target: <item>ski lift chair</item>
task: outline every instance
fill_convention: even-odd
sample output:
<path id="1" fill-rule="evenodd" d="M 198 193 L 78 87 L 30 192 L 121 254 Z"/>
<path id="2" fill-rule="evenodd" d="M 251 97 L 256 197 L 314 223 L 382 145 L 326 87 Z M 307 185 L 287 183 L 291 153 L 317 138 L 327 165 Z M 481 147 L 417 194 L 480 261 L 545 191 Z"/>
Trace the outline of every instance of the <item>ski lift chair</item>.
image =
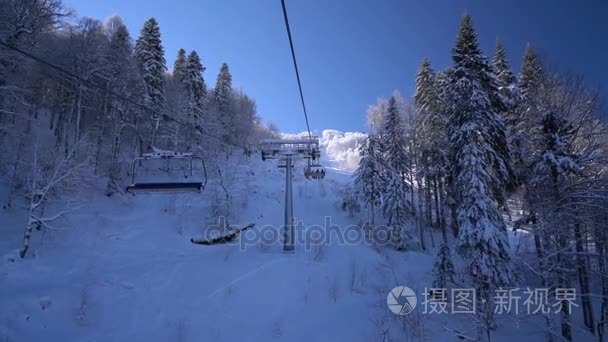
<path id="1" fill-rule="evenodd" d="M 141 156 L 134 159 L 132 163 L 131 174 L 132 178 L 131 183 L 125 190 L 130 193 L 175 193 L 200 192 L 204 190 L 207 182 L 207 175 L 204 161 L 202 158 L 191 153 L 182 153 L 171 151 L 158 151 L 150 153 L 146 153 Z"/>
<path id="2" fill-rule="evenodd" d="M 314 179 L 319 180 L 324 178 L 325 176 L 325 168 L 321 165 L 320 164 L 317 159 L 313 159 L 312 161 L 309 159 L 304 171 L 304 176 L 308 179 Z"/>

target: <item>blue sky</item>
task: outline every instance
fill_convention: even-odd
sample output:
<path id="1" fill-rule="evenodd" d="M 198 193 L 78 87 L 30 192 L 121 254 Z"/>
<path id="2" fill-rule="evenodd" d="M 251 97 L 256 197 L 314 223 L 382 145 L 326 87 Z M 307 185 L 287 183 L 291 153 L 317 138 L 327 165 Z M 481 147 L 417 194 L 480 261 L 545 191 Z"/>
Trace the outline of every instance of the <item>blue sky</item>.
<path id="1" fill-rule="evenodd" d="M 589 85 L 608 87 L 608 48 L 606 44 L 608 33 L 608 1 L 524 0 L 496 1 L 414 0 L 286 0 L 310 121 L 311 129 L 317 131 L 327 128 L 354 131 L 365 130 L 365 109 L 380 96 L 388 96 L 397 88 L 405 96 L 412 95 L 417 67 L 424 56 L 428 57 L 436 70 L 451 65 L 450 52 L 454 42 L 460 18 L 465 11 L 471 14 L 485 53 L 491 56 L 497 36 L 503 41 L 513 67 L 518 71 L 525 44 L 529 42 L 559 69 L 583 74 Z M 121 15 L 135 40 L 146 18 L 154 17 L 159 21 L 169 69 L 179 48 L 197 51 L 207 69 L 204 75 L 207 84 L 213 86 L 221 62 L 229 63 L 234 84 L 256 100 L 259 112 L 264 121 L 272 121 L 284 132 L 300 132 L 305 126 L 279 0 L 185 0 L 163 1 L 137 0 L 64 0 L 67 6 L 77 11 L 78 15 L 103 19 L 114 14 Z"/>

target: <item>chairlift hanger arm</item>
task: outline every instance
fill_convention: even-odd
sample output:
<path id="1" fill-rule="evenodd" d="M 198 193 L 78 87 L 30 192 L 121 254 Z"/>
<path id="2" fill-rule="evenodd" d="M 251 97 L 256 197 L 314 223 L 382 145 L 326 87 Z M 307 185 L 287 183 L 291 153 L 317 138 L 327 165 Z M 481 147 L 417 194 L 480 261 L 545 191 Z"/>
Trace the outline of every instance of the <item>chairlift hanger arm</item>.
<path id="1" fill-rule="evenodd" d="M 197 160 L 197 159 L 201 161 L 202 168 L 203 172 L 203 188 L 205 188 L 207 184 L 208 179 L 206 167 L 204 159 L 202 157 L 194 155 L 191 160 Z M 191 171 L 192 169 L 192 162 L 191 164 Z M 192 174 L 192 171 L 191 172 Z"/>

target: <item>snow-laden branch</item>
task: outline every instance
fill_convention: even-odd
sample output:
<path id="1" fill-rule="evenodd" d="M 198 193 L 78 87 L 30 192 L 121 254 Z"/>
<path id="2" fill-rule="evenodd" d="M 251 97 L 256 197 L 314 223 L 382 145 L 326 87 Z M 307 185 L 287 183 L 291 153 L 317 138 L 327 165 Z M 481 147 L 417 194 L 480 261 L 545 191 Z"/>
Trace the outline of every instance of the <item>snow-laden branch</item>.
<path id="1" fill-rule="evenodd" d="M 72 206 L 65 209 L 61 210 L 53 215 L 45 216 L 43 214 L 50 192 L 76 173 L 77 170 L 87 164 L 88 160 L 73 164 L 78 146 L 80 142 L 78 140 L 71 148 L 65 157 L 55 159 L 53 165 L 50 166 L 50 175 L 46 177 L 42 167 L 39 163 L 39 146 L 37 142 L 34 144 L 34 148 L 32 162 L 32 173 L 30 179 L 30 186 L 29 197 L 30 199 L 28 224 L 25 229 L 23 243 L 20 253 L 21 258 L 25 256 L 29 248 L 31 236 L 34 229 L 43 226 L 50 229 L 55 229 L 49 223 L 69 213 L 79 209 L 81 206 Z"/>
<path id="2" fill-rule="evenodd" d="M 34 214 L 32 217 L 36 222 L 39 222 L 43 224 L 49 222 L 51 222 L 65 215 L 78 210 L 82 208 L 82 205 L 81 205 L 67 209 L 65 209 L 51 216 L 48 216 L 40 217 Z"/>

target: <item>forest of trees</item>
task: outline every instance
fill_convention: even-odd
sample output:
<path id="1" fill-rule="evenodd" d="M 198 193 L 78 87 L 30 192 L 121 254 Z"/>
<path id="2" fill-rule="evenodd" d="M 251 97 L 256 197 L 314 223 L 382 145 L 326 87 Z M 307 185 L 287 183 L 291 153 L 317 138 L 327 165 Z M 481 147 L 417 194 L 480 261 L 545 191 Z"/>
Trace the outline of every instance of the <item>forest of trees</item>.
<path id="1" fill-rule="evenodd" d="M 580 77 L 554 71 L 532 46 L 527 46 L 519 74 L 511 70 L 504 47 L 498 42 L 491 61 L 481 51 L 470 15 L 463 17 L 452 54 L 453 65 L 442 71 L 434 71 L 429 60 L 423 59 L 418 71 L 415 93 L 410 102 L 396 93 L 368 110 L 369 135 L 361 150 L 362 159 L 353 179 L 356 196 L 369 210 L 368 226 L 377 227 L 377 216 L 390 228 L 392 246 L 399 250 L 419 249 L 436 251 L 434 288 L 476 288 L 481 302 L 475 322 L 486 335 L 498 328 L 491 305 L 495 289 L 530 284 L 552 289 L 576 287 L 579 291 L 584 328 L 603 340 L 608 319 L 608 124 L 598 119 L 603 109 L 598 91 L 588 88 Z M 21 256 L 27 254 L 31 234 L 77 206 L 47 210 L 58 193 L 72 190 L 79 181 L 102 180 L 106 196 L 121 192 L 128 181 L 130 160 L 154 148 L 194 152 L 211 161 L 248 150 L 261 138 L 276 134 L 259 121 L 255 101 L 233 86 L 229 64 L 223 63 L 211 87 L 202 51 L 177 50 L 174 66 L 167 67 L 159 23 L 153 17 L 146 21 L 134 40 L 119 16 L 102 21 L 76 17 L 58 0 L 0 0 L 0 174 L 8 183 L 8 195 L 0 200 L 6 210 L 19 198 L 27 198 L 29 213 Z M 573 318 L 566 309 L 559 315 L 544 315 L 547 341 L 572 341 Z M 508 236 L 528 235 L 534 244 L 535 254 L 517 253 Z"/>
<path id="2" fill-rule="evenodd" d="M 608 125 L 599 119 L 602 109 L 598 92 L 585 86 L 581 78 L 554 72 L 530 45 L 526 48 L 520 73 L 516 75 L 510 68 L 504 47 L 498 41 L 493 60 L 488 60 L 480 49 L 471 17 L 464 15 L 452 53 L 453 65 L 440 73 L 434 71 L 429 60 L 423 59 L 418 71 L 415 93 L 411 101 L 406 101 L 396 93 L 388 99 L 382 99 L 368 110 L 369 137 L 361 150 L 362 159 L 354 180 L 356 195 L 370 210 L 369 226 L 376 227 L 375 219 L 377 210 L 391 231 L 392 243 L 397 249 L 414 248 L 437 250 L 434 274 L 436 288 L 463 287 L 477 289 L 478 313 L 475 322 L 482 334 L 489 336 L 497 327 L 492 307 L 494 290 L 532 284 L 551 290 L 575 287 L 579 289 L 584 328 L 603 339 L 608 309 L 608 275 L 606 268 L 608 213 Z M 564 309 L 560 315 L 545 315 L 547 341 L 572 340 L 572 316 Z M 515 253 L 508 236 L 525 234 L 534 240 L 535 254 Z M 594 282 L 602 294 L 595 297 L 590 286 Z M 432 231 L 441 232 L 441 241 L 434 242 Z"/>
<path id="3" fill-rule="evenodd" d="M 3 208 L 11 208 L 15 199 L 24 195 L 31 201 L 30 214 L 22 255 L 26 253 L 31 231 L 45 225 L 63 212 L 45 217 L 45 207 L 59 189 L 68 191 L 76 182 L 93 177 L 105 180 L 105 192 L 108 196 L 123 190 L 128 181 L 130 160 L 142 153 L 157 149 L 196 153 L 211 161 L 236 151 L 246 152 L 261 138 L 275 134 L 260 122 L 255 101 L 241 91 L 232 87 L 232 77 L 228 64 L 224 63 L 218 72 L 214 87 L 208 87 L 203 60 L 197 51 L 175 50 L 176 57 L 172 72 L 168 72 L 159 23 L 153 18 L 147 19 L 135 40 L 120 17 L 114 16 L 103 22 L 89 18 L 78 18 L 58 0 L 9 0 L 0 2 L 0 133 L 0 174 L 8 180 L 9 192 L 7 198 L 1 198 Z"/>

